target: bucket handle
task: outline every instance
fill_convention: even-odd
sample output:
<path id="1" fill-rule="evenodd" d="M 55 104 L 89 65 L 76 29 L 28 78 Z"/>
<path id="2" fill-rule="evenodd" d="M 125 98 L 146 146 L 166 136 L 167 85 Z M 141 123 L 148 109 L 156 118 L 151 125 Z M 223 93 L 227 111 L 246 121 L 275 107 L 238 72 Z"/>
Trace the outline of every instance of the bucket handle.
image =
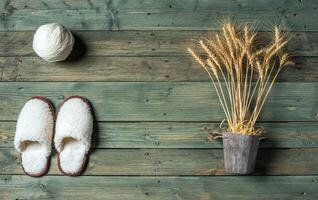
<path id="1" fill-rule="evenodd" d="M 259 139 L 260 141 L 268 139 L 265 137 L 259 137 Z"/>
<path id="2" fill-rule="evenodd" d="M 223 133 L 214 132 L 210 132 L 209 134 L 208 132 L 207 140 L 210 141 L 214 141 L 220 139 L 224 139 L 225 137 L 221 134 Z"/>

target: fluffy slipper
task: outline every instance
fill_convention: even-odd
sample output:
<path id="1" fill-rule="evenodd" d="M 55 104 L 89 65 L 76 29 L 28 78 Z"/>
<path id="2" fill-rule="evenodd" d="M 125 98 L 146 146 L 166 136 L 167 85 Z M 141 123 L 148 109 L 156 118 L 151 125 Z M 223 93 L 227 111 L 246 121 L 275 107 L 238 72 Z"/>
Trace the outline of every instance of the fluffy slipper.
<path id="1" fill-rule="evenodd" d="M 22 167 L 24 171 L 27 175 L 35 177 L 39 177 L 45 175 L 48 170 L 49 166 L 49 159 L 51 151 L 52 135 L 53 137 L 54 110 L 52 104 L 46 99 L 42 97 L 33 97 L 26 102 L 20 113 L 17 121 L 15 138 L 14 139 L 14 147 L 20 152 L 22 161 Z"/>
<path id="2" fill-rule="evenodd" d="M 55 137 L 54 138 L 55 147 L 58 152 L 58 165 L 60 170 L 64 175 L 75 176 L 80 175 L 84 171 L 86 164 L 88 152 L 90 148 L 91 141 L 91 137 L 93 130 L 93 119 L 92 110 L 90 104 L 88 100 L 82 97 L 78 96 L 72 96 L 65 100 L 62 105 L 57 116 Z"/>

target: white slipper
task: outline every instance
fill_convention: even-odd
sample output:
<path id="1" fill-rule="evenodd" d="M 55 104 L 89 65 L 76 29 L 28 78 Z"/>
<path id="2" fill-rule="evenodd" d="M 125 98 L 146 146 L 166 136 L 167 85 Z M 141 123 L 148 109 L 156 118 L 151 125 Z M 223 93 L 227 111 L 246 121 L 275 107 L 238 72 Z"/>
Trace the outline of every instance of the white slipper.
<path id="1" fill-rule="evenodd" d="M 51 152 L 52 147 L 51 146 L 53 133 L 54 113 L 54 109 L 51 103 L 46 99 L 42 97 L 33 97 L 26 102 L 20 113 L 17 121 L 15 138 L 14 139 L 14 147 L 20 152 L 22 161 L 22 167 L 25 173 L 30 176 L 39 177 L 45 175 L 48 170 L 49 166 L 49 159 Z"/>
<path id="2" fill-rule="evenodd" d="M 91 142 L 91 137 L 93 130 L 93 119 L 92 110 L 90 104 L 88 100 L 82 97 L 78 96 L 72 96 L 65 100 L 60 109 L 57 117 L 56 126 L 56 130 L 54 139 L 55 147 L 59 154 L 58 157 L 58 165 L 60 170 L 64 175 L 75 176 L 80 175 L 84 171 L 86 164 L 88 152 L 90 148 Z"/>

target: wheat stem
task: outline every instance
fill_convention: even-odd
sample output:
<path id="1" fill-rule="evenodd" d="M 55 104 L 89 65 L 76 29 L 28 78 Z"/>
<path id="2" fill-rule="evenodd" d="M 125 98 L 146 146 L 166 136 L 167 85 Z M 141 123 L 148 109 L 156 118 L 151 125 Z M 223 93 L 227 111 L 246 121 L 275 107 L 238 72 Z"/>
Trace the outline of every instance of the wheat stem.
<path id="1" fill-rule="evenodd" d="M 190 48 L 187 49 L 192 56 L 204 69 L 208 74 L 214 87 L 223 110 L 225 114 L 229 131 L 240 134 L 255 135 L 260 134 L 260 130 L 255 128 L 255 124 L 257 120 L 281 69 L 286 65 L 291 63 L 288 54 L 282 52 L 283 47 L 287 45 L 288 41 L 287 37 L 279 28 L 275 27 L 272 44 L 264 48 L 257 49 L 255 46 L 257 34 L 253 32 L 251 27 L 247 26 L 243 26 L 242 32 L 235 23 L 227 22 L 223 25 L 221 37 L 218 33 L 212 38 L 205 38 L 198 41 L 200 46 L 207 55 L 200 57 Z M 256 82 L 252 83 L 255 77 Z M 279 58 L 277 63 L 275 58 Z M 273 72 L 276 71 L 272 79 Z M 275 70 L 278 65 L 278 71 Z M 254 104 L 251 103 L 255 100 Z"/>

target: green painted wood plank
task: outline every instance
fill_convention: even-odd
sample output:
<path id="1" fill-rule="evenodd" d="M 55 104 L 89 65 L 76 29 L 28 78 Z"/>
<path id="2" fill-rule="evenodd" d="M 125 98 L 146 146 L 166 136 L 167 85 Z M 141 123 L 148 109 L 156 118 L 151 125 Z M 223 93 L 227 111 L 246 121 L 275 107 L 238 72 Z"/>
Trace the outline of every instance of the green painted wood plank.
<path id="1" fill-rule="evenodd" d="M 96 2 L 84 3 L 81 1 L 72 3 L 57 1 L 47 1 L 39 3 L 16 3 L 19 1 L 3 1 L 1 12 L 0 30 L 33 30 L 41 24 L 51 22 L 59 22 L 64 24 L 72 29 L 81 30 L 149 30 L 160 29 L 165 30 L 216 29 L 219 21 L 230 15 L 238 21 L 247 22 L 258 20 L 268 24 L 282 21 L 287 24 L 294 30 L 318 31 L 318 24 L 315 19 L 318 17 L 317 8 L 317 2 L 313 1 L 294 1 L 290 0 L 279 3 L 273 0 L 265 2 L 248 0 L 243 2 L 227 1 L 210 1 L 206 0 L 201 2 L 184 0 L 185 1 L 172 2 L 168 0 L 162 1 L 149 0 L 145 1 L 108 1 L 101 3 L 93 4 Z M 268 28 L 265 26 L 260 26 L 261 29 Z"/>
<path id="2" fill-rule="evenodd" d="M 75 49 L 72 55 L 77 56 L 144 56 L 188 56 L 186 49 L 189 46 L 193 43 L 192 39 L 197 39 L 201 36 L 208 36 L 211 31 L 73 31 L 74 35 L 76 35 L 76 44 Z M 22 32 L 0 32 L 0 56 L 36 56 L 32 48 L 33 31 L 24 31 Z M 291 38 L 292 38 L 288 46 L 287 50 L 294 55 L 301 56 L 318 56 L 318 32 L 290 32 Z M 269 33 L 262 33 L 263 35 L 268 37 Z"/>
<path id="3" fill-rule="evenodd" d="M 210 81 L 209 77 L 199 64 L 193 61 L 191 57 L 94 57 L 72 58 L 75 61 L 52 63 L 46 62 L 40 58 L 36 57 L 0 57 L 0 80 L 3 81 L 89 81 L 148 81 L 152 82 L 159 81 L 177 82 L 184 81 Z M 318 73 L 317 69 L 318 63 L 318 57 L 294 57 L 293 59 L 297 65 L 286 67 L 278 78 L 277 82 L 316 82 L 318 79 Z"/>
<path id="4" fill-rule="evenodd" d="M 227 175 L 224 171 L 223 154 L 223 149 L 92 149 L 87 169 L 83 175 L 203 175 Z M 318 171 L 317 148 L 310 148 L 306 149 L 268 149 L 260 150 L 256 166 L 255 175 L 317 175 Z M 1 161 L 0 168 L 0 174 L 23 174 L 19 153 L 13 148 L 1 149 L 0 154 Z M 61 175 L 57 166 L 57 160 L 55 152 L 51 162 L 49 174 L 54 175 Z"/>
<path id="5" fill-rule="evenodd" d="M 223 1 L 217 0 L 202 0 L 198 2 L 191 0 L 181 0 L 177 1 L 161 0 L 162 1 L 146 0 L 141 1 L 135 0 L 115 0 L 107 4 L 103 1 L 95 0 L 85 1 L 87 0 L 79 0 L 75 1 L 71 0 L 46 0 L 30 2 L 28 1 L 11 0 L 9 1 L 1 1 L 0 5 L 4 8 L 20 10 L 25 9 L 39 10 L 56 9 L 67 9 L 71 8 L 76 9 L 92 9 L 103 8 L 106 6 L 110 6 L 115 9 L 120 8 L 127 12 L 145 12 L 145 9 L 150 9 L 157 12 L 164 10 L 179 11 L 206 11 L 222 9 L 235 10 L 246 10 L 251 11 L 252 9 L 269 11 L 274 10 L 301 11 L 312 9 L 315 9 L 315 6 L 318 6 L 318 3 L 314 1 L 305 1 L 301 2 L 290 0 L 277 1 L 273 0 L 268 0 L 264 1 L 260 0 L 246 0 L 238 2 L 234 0 Z"/>
<path id="6" fill-rule="evenodd" d="M 54 83 L 48 82 L 0 82 L 0 114 L 1 112 L 0 120 L 15 120 L 22 106 L 29 97 L 39 95 L 44 96 L 52 100 L 56 106 L 62 102 L 67 97 L 73 95 L 81 95 L 87 97 L 93 104 L 98 121 L 223 121 L 224 115 L 214 90 L 212 84 L 207 82 L 131 82 L 71 82 L 67 83 L 61 82 Z M 318 83 L 291 83 L 277 83 L 272 92 L 268 100 L 260 117 L 260 121 L 313 121 L 317 120 L 317 102 L 316 95 L 318 88 Z"/>
<path id="7" fill-rule="evenodd" d="M 96 148 L 222 148 L 222 144 L 221 140 L 212 140 L 208 133 L 219 132 L 219 123 L 206 123 L 160 122 L 134 122 L 128 123 L 100 122 L 95 124 L 96 128 L 92 140 L 92 146 Z M 318 123 L 302 122 L 291 122 L 287 123 L 262 123 L 257 125 L 263 128 L 265 132 L 263 136 L 267 138 L 261 142 L 261 148 L 305 148 L 318 147 Z M 0 122 L 0 147 L 12 147 L 15 131 L 16 122 Z"/>
<path id="8" fill-rule="evenodd" d="M 116 199 L 127 200 L 125 199 L 153 200 L 198 199 L 206 200 L 204 199 L 227 200 L 231 199 L 260 200 L 268 199 L 275 200 L 297 200 L 301 199 L 312 200 L 316 200 L 318 196 L 317 176 L 287 176 L 283 177 L 279 176 L 260 176 L 254 177 L 246 176 L 212 177 L 125 177 L 118 176 L 104 177 L 77 177 L 79 178 L 48 176 L 37 179 L 29 177 L 12 175 L 13 176 L 0 176 L 0 194 L 3 199 L 24 199 L 28 200 L 39 199 L 55 199 L 59 200 L 72 199 L 93 199 L 100 200 L 109 199 L 111 200 Z"/>

